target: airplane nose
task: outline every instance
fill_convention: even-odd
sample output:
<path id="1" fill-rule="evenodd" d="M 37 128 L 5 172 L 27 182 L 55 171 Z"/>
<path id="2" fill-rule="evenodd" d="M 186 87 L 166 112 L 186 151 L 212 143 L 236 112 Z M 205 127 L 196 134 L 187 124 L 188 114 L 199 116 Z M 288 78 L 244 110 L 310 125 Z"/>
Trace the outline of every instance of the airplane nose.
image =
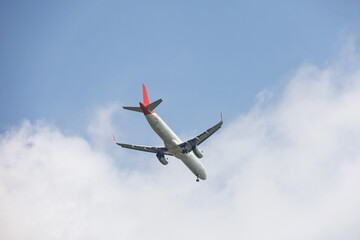
<path id="1" fill-rule="evenodd" d="M 206 176 L 207 178 L 206 173 L 206 172 L 204 168 L 202 168 L 201 171 L 199 178 L 202 180 L 206 180 Z"/>

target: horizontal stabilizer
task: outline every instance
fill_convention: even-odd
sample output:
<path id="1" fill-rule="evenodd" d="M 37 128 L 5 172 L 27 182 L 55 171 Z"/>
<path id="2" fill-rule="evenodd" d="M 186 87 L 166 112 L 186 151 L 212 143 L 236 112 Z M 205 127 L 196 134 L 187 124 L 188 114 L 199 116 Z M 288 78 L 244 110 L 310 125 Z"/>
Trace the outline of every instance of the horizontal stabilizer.
<path id="1" fill-rule="evenodd" d="M 150 103 L 147 107 L 150 112 L 152 112 L 162 101 L 162 99 L 160 99 L 156 101 L 152 103 Z"/>
<path id="2" fill-rule="evenodd" d="M 149 111 L 152 112 L 162 101 L 162 99 L 160 99 L 152 103 L 150 103 L 150 104 L 146 106 Z M 127 110 L 134 111 L 138 112 L 143 113 L 142 109 L 139 107 L 122 107 Z"/>
<path id="3" fill-rule="evenodd" d="M 142 111 L 140 107 L 122 107 L 127 110 L 134 111 L 142 113 Z"/>

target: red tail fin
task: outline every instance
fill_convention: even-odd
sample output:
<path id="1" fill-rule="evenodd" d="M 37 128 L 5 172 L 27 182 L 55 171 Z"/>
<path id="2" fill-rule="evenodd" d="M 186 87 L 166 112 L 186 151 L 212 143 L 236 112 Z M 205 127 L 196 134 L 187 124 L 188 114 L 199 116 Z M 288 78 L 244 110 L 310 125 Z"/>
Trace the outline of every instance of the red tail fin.
<path id="1" fill-rule="evenodd" d="M 143 88 L 143 102 L 145 106 L 149 105 L 150 104 L 146 88 L 144 84 L 142 84 Z"/>

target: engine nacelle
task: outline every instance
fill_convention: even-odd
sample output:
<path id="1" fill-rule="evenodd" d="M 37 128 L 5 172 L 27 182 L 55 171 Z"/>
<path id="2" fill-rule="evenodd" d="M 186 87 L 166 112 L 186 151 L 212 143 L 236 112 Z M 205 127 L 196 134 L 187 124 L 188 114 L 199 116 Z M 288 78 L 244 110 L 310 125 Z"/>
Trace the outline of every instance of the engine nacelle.
<path id="1" fill-rule="evenodd" d="M 196 145 L 193 149 L 193 151 L 196 156 L 196 157 L 201 158 L 203 157 L 202 150 L 201 152 L 197 146 Z"/>
<path id="2" fill-rule="evenodd" d="M 167 165 L 168 163 L 167 157 L 166 159 L 164 153 L 157 153 L 156 155 L 158 159 L 163 165 Z"/>

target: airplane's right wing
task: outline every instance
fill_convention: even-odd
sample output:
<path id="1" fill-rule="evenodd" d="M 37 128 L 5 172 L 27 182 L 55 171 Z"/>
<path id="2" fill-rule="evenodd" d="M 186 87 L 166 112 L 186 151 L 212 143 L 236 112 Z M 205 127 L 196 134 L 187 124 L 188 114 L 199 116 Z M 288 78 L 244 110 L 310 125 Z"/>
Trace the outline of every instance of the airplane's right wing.
<path id="1" fill-rule="evenodd" d="M 179 145 L 185 152 L 189 152 L 194 149 L 194 147 L 198 146 L 199 145 L 207 139 L 219 129 L 220 129 L 223 123 L 222 113 L 221 115 L 221 121 L 212 127 L 208 129 L 199 135 L 194 138 L 180 144 Z"/>
<path id="2" fill-rule="evenodd" d="M 160 152 L 166 154 L 164 155 L 168 155 L 172 156 L 172 155 L 168 150 L 166 147 L 154 147 L 144 146 L 134 145 L 119 143 L 116 142 L 116 144 L 124 148 L 126 148 L 141 151 L 154 153 L 158 153 Z"/>

